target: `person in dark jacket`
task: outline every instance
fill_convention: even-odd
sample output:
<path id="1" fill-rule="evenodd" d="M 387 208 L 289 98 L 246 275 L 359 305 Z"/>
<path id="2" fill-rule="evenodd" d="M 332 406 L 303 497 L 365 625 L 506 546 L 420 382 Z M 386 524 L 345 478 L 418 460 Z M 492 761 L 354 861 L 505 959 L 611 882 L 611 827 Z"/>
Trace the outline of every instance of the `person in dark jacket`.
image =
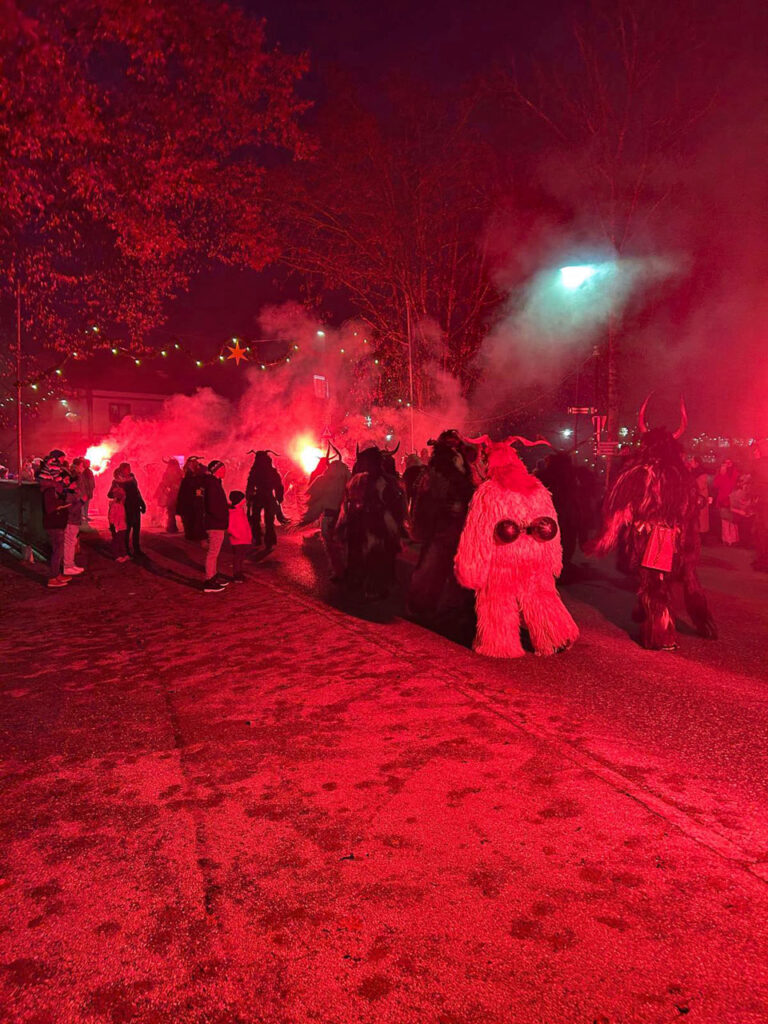
<path id="1" fill-rule="evenodd" d="M 550 492 L 559 522 L 563 557 L 563 569 L 562 576 L 567 576 L 572 568 L 572 562 L 580 530 L 580 498 L 579 483 L 570 454 L 564 451 L 556 451 L 547 456 L 542 467 L 537 469 L 535 474 Z"/>
<path id="2" fill-rule="evenodd" d="M 218 559 L 229 523 L 229 503 L 223 487 L 222 480 L 225 474 L 225 464 L 219 460 L 213 460 L 208 465 L 208 475 L 204 477 L 205 483 L 205 519 L 208 542 L 208 548 L 206 556 L 204 592 L 220 592 L 227 584 L 218 576 Z"/>
<path id="3" fill-rule="evenodd" d="M 386 597 L 395 580 L 395 563 L 401 544 L 404 510 L 404 494 L 397 480 L 385 472 L 385 451 L 374 446 L 357 453 L 352 476 L 347 485 L 335 534 L 341 543 L 343 562 L 346 567 L 343 583 L 348 589 L 361 591 L 366 599 Z"/>
<path id="4" fill-rule="evenodd" d="M 176 512 L 181 517 L 186 540 L 200 541 L 206 538 L 205 521 L 205 471 L 202 466 L 200 458 L 191 456 L 186 459 L 183 478 L 180 483 L 176 502 Z"/>
<path id="5" fill-rule="evenodd" d="M 63 574 L 64 553 L 64 540 L 70 509 L 67 499 L 66 476 L 60 460 L 64 453 L 54 449 L 39 465 L 36 472 L 36 478 L 40 486 L 43 511 L 43 525 L 50 539 L 51 547 L 48 588 L 60 588 L 66 586 L 72 577 Z"/>
<path id="6" fill-rule="evenodd" d="M 178 496 L 183 477 L 182 471 L 176 458 L 172 456 L 164 460 L 166 467 L 162 478 L 155 494 L 155 501 L 165 512 L 167 533 L 174 534 L 178 532 L 176 521 Z"/>
<path id="7" fill-rule="evenodd" d="M 278 508 L 284 497 L 284 485 L 279 473 L 273 464 L 268 450 L 253 451 L 254 459 L 247 481 L 246 493 L 248 516 L 252 531 L 254 545 L 260 545 L 262 537 L 261 520 L 263 512 L 265 549 L 269 553 L 276 545 L 276 535 L 274 523 Z"/>
<path id="8" fill-rule="evenodd" d="M 419 560 L 411 579 L 407 601 L 409 614 L 424 624 L 461 642 L 471 644 L 475 631 L 474 594 L 458 584 L 454 571 L 454 560 L 475 486 L 469 454 L 475 451 L 456 430 L 445 430 L 434 440 L 429 442 L 433 449 L 429 462 L 415 482 L 411 511 L 411 531 L 414 539 L 422 545 Z"/>
<path id="9" fill-rule="evenodd" d="M 112 487 L 121 486 L 125 493 L 124 505 L 125 509 L 127 536 L 127 546 L 134 559 L 140 559 L 143 555 L 140 544 L 141 515 L 146 513 L 146 505 L 139 489 L 138 484 L 129 463 L 124 462 L 115 470 Z M 112 488 L 107 496 L 112 498 Z M 130 551 L 131 545 L 132 539 L 132 551 Z"/>

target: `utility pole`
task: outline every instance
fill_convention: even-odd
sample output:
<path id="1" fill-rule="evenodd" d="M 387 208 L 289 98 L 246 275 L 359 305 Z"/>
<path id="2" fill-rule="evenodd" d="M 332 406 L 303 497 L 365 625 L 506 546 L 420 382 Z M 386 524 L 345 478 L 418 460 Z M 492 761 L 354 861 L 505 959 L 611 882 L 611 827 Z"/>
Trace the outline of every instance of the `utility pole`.
<path id="1" fill-rule="evenodd" d="M 17 278 L 16 287 L 17 310 L 16 378 L 17 448 L 17 479 L 20 493 L 22 478 L 23 454 L 22 431 L 22 347 L 21 304 L 21 293 L 20 282 Z"/>
<path id="2" fill-rule="evenodd" d="M 407 340 L 408 354 L 409 382 L 410 424 L 410 451 L 415 452 L 414 419 L 414 399 L 413 376 L 412 326 L 410 304 L 410 299 L 407 292 L 405 296 L 406 310 Z"/>

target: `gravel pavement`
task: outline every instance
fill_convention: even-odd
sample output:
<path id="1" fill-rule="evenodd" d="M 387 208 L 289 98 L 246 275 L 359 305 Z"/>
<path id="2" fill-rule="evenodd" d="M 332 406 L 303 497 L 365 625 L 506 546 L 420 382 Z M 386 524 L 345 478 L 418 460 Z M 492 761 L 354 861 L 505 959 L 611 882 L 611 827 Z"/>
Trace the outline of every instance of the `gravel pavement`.
<path id="1" fill-rule="evenodd" d="M 631 591 L 606 563 L 584 562 L 564 595 L 584 634 L 574 649 L 554 658 L 492 662 L 400 618 L 398 602 L 358 608 L 332 590 L 316 539 L 282 535 L 276 552 L 251 564 L 249 583 L 204 595 L 200 546 L 147 532 L 148 563 L 115 565 L 95 536 L 84 540 L 80 561 L 88 570 L 62 591 L 46 591 L 41 569 L 5 560 L 0 565 L 0 769 L 0 1020 L 20 1024 L 335 1024 L 381 1022 L 443 1024 L 661 1024 L 684 1019 L 705 1024 L 764 1024 L 768 1018 L 768 794 L 768 690 L 764 652 L 768 614 L 766 578 L 749 571 L 747 551 L 706 550 L 703 572 L 723 638 L 714 644 L 684 632 L 676 654 L 644 652 L 633 638 Z"/>

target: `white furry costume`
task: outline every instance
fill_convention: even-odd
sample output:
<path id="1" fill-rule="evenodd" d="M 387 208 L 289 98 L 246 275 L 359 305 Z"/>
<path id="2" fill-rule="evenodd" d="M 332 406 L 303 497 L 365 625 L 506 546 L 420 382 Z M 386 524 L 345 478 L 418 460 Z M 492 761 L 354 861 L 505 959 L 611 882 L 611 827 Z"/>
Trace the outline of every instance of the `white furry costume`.
<path id="1" fill-rule="evenodd" d="M 480 485 L 473 496 L 455 560 L 456 577 L 463 586 L 475 590 L 478 625 L 474 648 L 479 653 L 493 657 L 514 658 L 524 654 L 520 638 L 521 619 L 527 628 L 536 654 L 549 655 L 568 646 L 578 638 L 579 630 L 555 589 L 555 580 L 562 570 L 562 551 L 556 514 L 550 494 L 539 480 L 530 475 L 507 443 L 490 446 L 488 479 Z M 515 533 L 515 526 L 520 528 L 516 539 L 505 539 Z M 552 539 L 538 539 L 549 531 Z"/>

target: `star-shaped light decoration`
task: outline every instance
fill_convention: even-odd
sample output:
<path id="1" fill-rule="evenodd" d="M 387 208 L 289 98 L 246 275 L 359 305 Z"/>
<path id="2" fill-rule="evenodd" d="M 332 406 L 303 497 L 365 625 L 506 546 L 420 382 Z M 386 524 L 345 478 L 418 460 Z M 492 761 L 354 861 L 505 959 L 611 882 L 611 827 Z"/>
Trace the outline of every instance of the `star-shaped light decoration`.
<path id="1" fill-rule="evenodd" d="M 246 352 L 240 346 L 239 339 L 233 339 L 235 345 L 231 346 L 227 346 L 228 350 L 231 354 L 226 359 L 235 359 L 237 367 L 239 365 L 239 361 L 248 359 Z"/>

